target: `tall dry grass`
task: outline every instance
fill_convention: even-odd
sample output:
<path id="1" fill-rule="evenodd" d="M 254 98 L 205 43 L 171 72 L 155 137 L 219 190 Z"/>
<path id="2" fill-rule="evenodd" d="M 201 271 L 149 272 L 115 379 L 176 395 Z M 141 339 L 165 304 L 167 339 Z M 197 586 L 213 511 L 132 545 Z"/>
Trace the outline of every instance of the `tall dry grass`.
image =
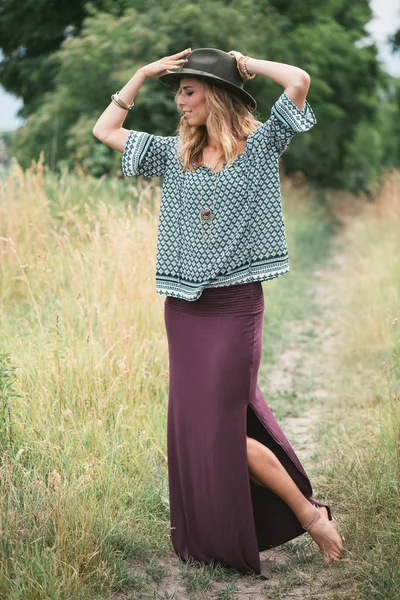
<path id="1" fill-rule="evenodd" d="M 158 214 L 160 191 L 154 182 L 93 178 L 67 172 L 58 178 L 38 163 L 23 173 L 16 163 L 1 183 L 0 210 L 0 443 L 2 456 L 0 466 L 0 597 L 9 600 L 55 598 L 103 598 L 126 588 L 145 597 L 150 587 L 130 570 L 128 558 L 147 559 L 170 548 L 165 438 L 168 379 L 167 347 L 163 319 L 163 297 L 156 295 L 154 281 Z M 330 439 L 332 495 L 346 514 L 349 575 L 357 580 L 357 597 L 394 599 L 398 590 L 395 577 L 398 536 L 399 458 L 399 372 L 400 192 L 399 173 L 393 173 L 387 180 L 379 198 L 352 217 L 342 238 L 345 260 L 335 282 L 341 302 L 341 329 L 345 332 L 341 358 L 335 366 L 340 393 L 338 438 Z M 267 283 L 266 360 L 272 362 L 282 345 L 282 321 L 307 318 L 314 306 L 315 265 L 326 256 L 337 223 L 319 204 L 309 202 L 309 190 L 286 187 L 284 207 L 292 271 L 289 277 Z"/>
<path id="2" fill-rule="evenodd" d="M 103 589 L 116 589 L 129 583 L 129 572 L 124 570 L 124 556 L 145 556 L 150 547 L 164 549 L 169 542 L 165 453 L 165 410 L 167 399 L 167 349 L 163 326 L 163 299 L 155 293 L 154 278 L 159 190 L 154 183 L 100 180 L 65 173 L 61 178 L 45 173 L 41 161 L 25 173 L 15 164 L 1 186 L 0 211 L 1 327 L 2 377 L 0 442 L 2 447 L 0 498 L 1 529 L 0 598 L 92 598 Z M 12 365 L 16 366 L 14 386 L 6 385 L 12 375 Z"/>
<path id="3" fill-rule="evenodd" d="M 25 173 L 15 164 L 1 183 L 0 212 L 1 323 L 0 374 L 0 443 L 2 452 L 0 494 L 1 536 L 0 597 L 15 600 L 23 598 L 103 598 L 124 588 L 148 597 L 152 586 L 129 568 L 129 558 L 145 559 L 170 549 L 167 476 L 165 447 L 168 365 L 167 346 L 163 317 L 163 297 L 156 295 L 154 280 L 160 190 L 156 184 L 138 180 L 96 179 L 69 172 L 57 177 L 38 163 Z M 306 318 L 313 294 L 312 274 L 315 264 L 325 256 L 334 227 L 322 208 L 311 203 L 307 188 L 285 186 L 285 211 L 292 269 L 291 277 L 279 282 L 267 282 L 267 360 L 272 362 L 280 350 L 283 321 L 292 318 Z M 154 562 L 149 562 L 154 578 Z"/>
<path id="4" fill-rule="evenodd" d="M 336 408 L 337 438 L 329 442 L 329 450 L 334 459 L 330 461 L 331 469 L 332 493 L 340 500 L 341 510 L 346 516 L 345 527 L 348 573 L 357 583 L 354 598 L 395 600 L 400 597 L 400 306 L 400 172 L 394 171 L 387 174 L 380 191 L 372 202 L 364 204 L 362 211 L 349 221 L 341 237 L 343 258 L 336 282 L 341 316 L 342 345 L 336 365 L 339 402 Z"/>

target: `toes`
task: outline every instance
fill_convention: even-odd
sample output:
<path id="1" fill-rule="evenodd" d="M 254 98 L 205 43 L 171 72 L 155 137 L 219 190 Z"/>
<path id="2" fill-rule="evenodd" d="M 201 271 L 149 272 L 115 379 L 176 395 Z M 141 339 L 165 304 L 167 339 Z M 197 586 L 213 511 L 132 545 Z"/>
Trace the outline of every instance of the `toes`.
<path id="1" fill-rule="evenodd" d="M 330 555 L 324 555 L 324 562 L 327 563 L 327 564 L 332 562 L 333 561 L 333 557 Z"/>
<path id="2" fill-rule="evenodd" d="M 340 560 L 340 556 L 339 556 L 336 554 L 333 553 L 328 555 L 323 555 L 323 559 L 325 563 L 337 562 Z"/>
<path id="3" fill-rule="evenodd" d="M 335 548 L 332 548 L 332 550 L 327 550 L 322 545 L 321 549 L 323 556 L 324 561 L 327 563 L 332 562 L 332 561 L 336 562 L 340 560 L 342 556 L 342 550 L 339 545 Z"/>

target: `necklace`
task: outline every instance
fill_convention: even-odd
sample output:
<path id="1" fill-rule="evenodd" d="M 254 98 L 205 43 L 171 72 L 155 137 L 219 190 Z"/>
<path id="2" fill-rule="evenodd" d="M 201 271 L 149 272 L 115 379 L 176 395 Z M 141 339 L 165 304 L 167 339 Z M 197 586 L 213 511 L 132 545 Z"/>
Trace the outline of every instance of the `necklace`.
<path id="1" fill-rule="evenodd" d="M 219 164 L 219 161 L 213 165 L 210 164 L 210 163 L 203 161 L 203 163 L 202 165 L 198 165 L 196 162 L 192 162 L 192 165 L 198 168 L 202 166 L 208 167 L 210 170 L 214 171 L 215 167 Z M 223 163 L 223 168 L 226 164 L 227 163 Z"/>
<path id="2" fill-rule="evenodd" d="M 218 162 L 213 165 L 211 165 L 211 164 L 207 162 L 203 162 L 203 165 L 207 167 L 213 171 L 214 171 L 215 167 L 217 166 Z"/>
<path id="3" fill-rule="evenodd" d="M 199 216 L 200 220 L 200 224 L 203 240 L 205 239 L 209 241 L 212 235 L 212 231 L 213 221 L 216 217 L 216 213 L 208 206 L 200 209 Z M 215 177 L 215 181 L 212 196 L 210 202 L 211 207 L 214 201 L 217 185 L 220 179 L 221 174 L 225 167 L 224 166 L 216 173 L 214 173 Z M 214 170 L 211 166 L 211 170 Z"/>

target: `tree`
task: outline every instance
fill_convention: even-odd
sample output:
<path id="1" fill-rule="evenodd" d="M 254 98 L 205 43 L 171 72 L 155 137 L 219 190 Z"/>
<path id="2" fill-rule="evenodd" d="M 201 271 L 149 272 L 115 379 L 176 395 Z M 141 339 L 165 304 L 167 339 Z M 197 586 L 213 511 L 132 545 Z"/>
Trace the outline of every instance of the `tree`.
<path id="1" fill-rule="evenodd" d="M 82 0 L 69 0 L 69 2 L 58 2 L 51 0 L 0 0 L 0 47 L 4 56 L 0 66 L 0 81 L 6 90 L 23 98 L 24 104 L 19 114 L 25 118 L 37 110 L 44 94 L 54 89 L 54 83 L 60 66 L 55 53 L 65 39 L 79 35 L 83 21 L 92 7 L 112 12 L 117 16 L 122 13 L 125 6 L 125 0 L 92 0 L 91 5 Z"/>
<path id="2" fill-rule="evenodd" d="M 145 9 L 133 0 L 120 1 L 112 11 L 103 0 L 102 10 L 86 6 L 87 15 L 81 24 L 79 34 L 64 39 L 59 49 L 48 56 L 58 66 L 49 89 L 32 100 L 37 102 L 36 108 L 15 137 L 14 151 L 22 166 L 26 166 L 44 150 L 46 159 L 52 167 L 79 164 L 95 172 L 113 173 L 118 167 L 116 153 L 108 149 L 98 150 L 100 144 L 91 133 L 93 125 L 110 100 L 110 95 L 124 84 L 140 66 L 188 47 L 217 47 L 227 51 L 234 49 L 256 57 L 297 65 L 310 73 L 311 86 L 308 98 L 319 123 L 309 134 L 296 138 L 283 158 L 286 173 L 301 171 L 317 185 L 352 188 L 361 185 L 366 187 L 387 159 L 400 161 L 400 157 L 386 139 L 398 107 L 393 90 L 393 79 L 381 70 L 375 44 L 360 43 L 366 36 L 365 26 L 371 18 L 368 0 L 310 0 L 307 4 L 284 0 L 272 0 L 261 3 L 256 0 L 204 0 L 172 5 L 165 0 L 148 0 Z M 124 126 L 161 135 L 174 135 L 179 118 L 174 101 L 174 93 L 156 79 L 148 79 L 136 97 L 134 110 L 127 116 Z M 280 86 L 263 77 L 257 77 L 245 84 L 247 90 L 258 99 L 257 118 L 267 120 L 272 105 L 282 91 Z M 369 143 L 368 151 L 362 145 Z"/>
<path id="3" fill-rule="evenodd" d="M 399 51 L 400 51 L 400 29 L 390 38 L 390 42 L 392 46 L 394 52 Z"/>

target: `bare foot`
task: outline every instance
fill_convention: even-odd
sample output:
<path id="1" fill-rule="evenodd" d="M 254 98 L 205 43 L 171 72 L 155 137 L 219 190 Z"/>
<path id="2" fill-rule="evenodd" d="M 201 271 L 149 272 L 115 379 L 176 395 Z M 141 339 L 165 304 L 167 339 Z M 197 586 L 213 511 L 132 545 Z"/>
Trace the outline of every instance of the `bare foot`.
<path id="1" fill-rule="evenodd" d="M 337 531 L 335 526 L 332 521 L 329 521 L 327 509 L 324 507 L 316 507 L 319 514 L 319 517 L 308 532 L 319 547 L 323 555 L 323 560 L 326 562 L 337 561 L 341 558 L 343 551 L 343 543 L 341 538 Z"/>

